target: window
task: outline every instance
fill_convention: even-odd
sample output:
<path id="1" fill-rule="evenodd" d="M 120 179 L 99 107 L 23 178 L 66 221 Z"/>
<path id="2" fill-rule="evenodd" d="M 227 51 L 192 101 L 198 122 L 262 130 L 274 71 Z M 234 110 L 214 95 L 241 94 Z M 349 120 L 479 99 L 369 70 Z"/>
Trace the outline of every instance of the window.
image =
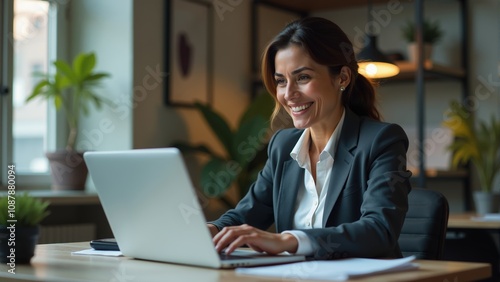
<path id="1" fill-rule="evenodd" d="M 18 186 L 49 185 L 49 169 L 47 160 L 45 156 L 45 151 L 55 149 L 56 145 L 55 133 L 56 125 L 55 110 L 44 100 L 34 100 L 29 103 L 24 102 L 40 78 L 34 74 L 50 71 L 50 62 L 55 59 L 57 51 L 56 31 L 62 17 L 58 13 L 60 6 L 59 1 L 25 0 L 3 0 L 1 13 L 3 20 L 3 32 L 8 34 L 3 37 L 2 47 L 3 51 L 2 67 L 2 84 L 10 89 L 8 95 L 2 95 L 2 143 L 2 171 L 11 163 L 15 164 Z M 1 179 L 5 182 L 5 176 Z"/>
<path id="2" fill-rule="evenodd" d="M 38 81 L 33 74 L 37 72 L 46 72 L 48 68 L 48 25 L 49 3 L 44 1 L 32 0 L 14 0 L 13 47 L 13 84 L 12 88 L 13 102 L 13 125 L 12 129 L 13 143 L 13 161 L 16 165 L 17 173 L 48 173 L 48 167 L 47 160 L 44 156 L 47 146 L 47 104 L 45 100 L 34 101 L 30 103 L 24 103 L 31 91 Z"/>

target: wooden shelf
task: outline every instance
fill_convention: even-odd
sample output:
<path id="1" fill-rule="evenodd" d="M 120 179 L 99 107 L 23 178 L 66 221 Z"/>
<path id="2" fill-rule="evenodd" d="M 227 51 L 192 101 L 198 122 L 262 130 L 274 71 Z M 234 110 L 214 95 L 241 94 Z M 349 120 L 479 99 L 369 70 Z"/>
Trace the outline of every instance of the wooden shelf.
<path id="1" fill-rule="evenodd" d="M 443 77 L 450 78 L 461 79 L 465 78 L 465 70 L 461 68 L 457 67 L 451 67 L 438 64 L 431 61 L 426 61 L 424 64 L 424 69 L 426 73 L 426 78 L 438 78 Z M 396 65 L 400 68 L 400 73 L 390 80 L 399 80 L 414 79 L 417 71 L 417 64 L 407 61 L 395 61 Z"/>
<path id="2" fill-rule="evenodd" d="M 469 176 L 468 172 L 465 170 L 442 170 L 430 168 L 426 170 L 426 177 L 431 179 L 435 178 L 436 179 L 446 179 L 444 178 L 451 179 L 460 179 L 465 178 Z M 419 172 L 418 169 L 409 169 L 413 172 L 412 178 L 415 178 L 419 176 Z"/>
<path id="3" fill-rule="evenodd" d="M 316 0 L 312 1 L 296 0 L 261 0 L 260 3 L 265 3 L 288 9 L 296 11 L 305 12 L 310 12 L 324 10 L 340 9 L 345 8 L 357 6 L 367 6 L 367 0 L 351 0 L 347 1 L 343 0 Z M 387 3 L 387 0 L 372 0 L 373 4 L 382 3 Z"/>

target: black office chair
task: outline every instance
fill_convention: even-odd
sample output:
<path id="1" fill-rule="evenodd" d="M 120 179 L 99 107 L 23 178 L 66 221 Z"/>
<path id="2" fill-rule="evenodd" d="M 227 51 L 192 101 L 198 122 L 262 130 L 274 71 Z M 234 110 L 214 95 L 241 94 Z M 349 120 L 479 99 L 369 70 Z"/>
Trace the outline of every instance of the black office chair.
<path id="1" fill-rule="evenodd" d="M 447 199 L 440 193 L 432 190 L 413 188 L 408 197 L 409 208 L 406 217 L 398 242 L 404 257 L 414 255 L 419 259 L 425 259 L 438 260 L 442 258 L 444 249 L 449 211 L 449 207 Z"/>

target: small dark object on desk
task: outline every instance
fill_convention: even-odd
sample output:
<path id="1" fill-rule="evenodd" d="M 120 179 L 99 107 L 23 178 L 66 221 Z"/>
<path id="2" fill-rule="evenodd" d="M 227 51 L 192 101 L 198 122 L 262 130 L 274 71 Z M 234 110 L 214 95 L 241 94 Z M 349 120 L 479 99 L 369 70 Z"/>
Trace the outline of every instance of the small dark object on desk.
<path id="1" fill-rule="evenodd" d="M 98 250 L 118 251 L 120 250 L 115 238 L 107 238 L 103 239 L 91 240 L 90 245 L 93 249 Z"/>

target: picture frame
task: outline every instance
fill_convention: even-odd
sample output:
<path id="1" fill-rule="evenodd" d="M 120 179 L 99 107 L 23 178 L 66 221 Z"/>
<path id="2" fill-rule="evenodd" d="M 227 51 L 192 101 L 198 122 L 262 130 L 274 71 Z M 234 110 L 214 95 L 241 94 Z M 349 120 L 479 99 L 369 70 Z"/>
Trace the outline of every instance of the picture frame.
<path id="1" fill-rule="evenodd" d="M 213 26 L 213 15 L 212 6 L 209 2 L 200 0 L 171 0 L 165 2 L 166 6 L 165 35 L 165 69 L 168 74 L 166 81 L 164 97 L 165 103 L 168 106 L 193 107 L 196 102 L 207 104 L 212 104 L 212 62 L 213 54 L 212 50 Z"/>
<path id="2" fill-rule="evenodd" d="M 252 19 L 254 27 L 253 28 L 255 33 L 253 36 L 253 47 L 256 52 L 253 56 L 253 62 L 254 68 L 258 69 L 260 66 L 260 62 L 263 52 L 268 44 L 276 35 L 280 33 L 287 24 L 302 17 L 306 16 L 305 14 L 285 8 L 275 6 L 264 1 L 255 1 L 253 4 L 253 12 Z"/>
<path id="3" fill-rule="evenodd" d="M 262 56 L 265 49 L 269 43 L 276 35 L 280 33 L 287 24 L 293 21 L 306 16 L 306 14 L 298 11 L 278 6 L 267 1 L 260 0 L 252 2 L 252 11 L 251 20 L 252 29 L 251 33 L 252 49 L 251 60 L 253 76 L 251 94 L 252 99 L 261 93 L 266 92 L 266 90 L 262 82 L 260 69 Z"/>

